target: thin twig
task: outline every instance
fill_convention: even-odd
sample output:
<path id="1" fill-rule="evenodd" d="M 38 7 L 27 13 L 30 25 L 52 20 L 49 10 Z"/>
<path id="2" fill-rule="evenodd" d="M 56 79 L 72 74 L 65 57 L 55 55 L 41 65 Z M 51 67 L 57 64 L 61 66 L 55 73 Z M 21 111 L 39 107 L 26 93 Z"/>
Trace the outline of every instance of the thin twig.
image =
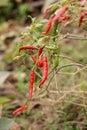
<path id="1" fill-rule="evenodd" d="M 58 67 L 58 68 L 55 73 L 57 73 L 62 69 L 66 67 L 73 66 L 83 67 L 83 65 L 82 64 L 74 63 L 70 63 L 72 64 L 68 64 L 63 66 Z"/>
<path id="2" fill-rule="evenodd" d="M 50 85 L 50 83 L 52 80 L 55 74 L 58 74 L 60 70 L 66 67 L 73 66 L 83 67 L 83 65 L 82 64 L 74 63 L 70 63 L 72 64 L 68 64 L 63 66 L 58 67 L 55 72 L 50 79 L 46 87 L 46 91 L 47 90 L 49 85 Z M 74 72 L 77 73 L 79 71 Z M 73 75 L 75 74 L 73 73 L 72 73 Z"/>
<path id="3" fill-rule="evenodd" d="M 87 65 L 85 66 L 74 73 L 74 75 L 75 75 L 84 70 L 87 68 Z"/>

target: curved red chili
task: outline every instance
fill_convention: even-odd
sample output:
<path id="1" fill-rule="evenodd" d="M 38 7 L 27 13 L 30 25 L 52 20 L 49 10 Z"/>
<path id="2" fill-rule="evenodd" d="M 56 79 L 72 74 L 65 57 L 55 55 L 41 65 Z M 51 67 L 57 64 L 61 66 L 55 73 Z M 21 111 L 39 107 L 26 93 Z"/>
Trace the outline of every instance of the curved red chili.
<path id="1" fill-rule="evenodd" d="M 42 34 L 47 34 L 49 31 L 52 25 L 52 23 L 53 17 L 51 16 L 48 22 L 47 27 L 45 32 L 42 32 Z"/>
<path id="2" fill-rule="evenodd" d="M 47 78 L 48 74 L 48 68 L 47 57 L 45 55 L 43 58 L 43 76 L 41 82 L 39 84 L 39 88 L 40 88 L 42 84 L 43 86 L 43 84 Z"/>
<path id="3" fill-rule="evenodd" d="M 65 6 L 61 8 L 61 9 L 55 17 L 54 15 L 53 22 L 54 22 L 58 20 L 59 20 L 59 19 L 65 12 L 68 8 Z"/>
<path id="4" fill-rule="evenodd" d="M 83 21 L 84 16 L 87 15 L 87 11 L 85 11 L 81 13 L 78 25 L 80 27 Z"/>
<path id="5" fill-rule="evenodd" d="M 31 57 L 35 64 L 37 61 L 37 60 L 34 56 L 33 54 L 30 54 Z"/>
<path id="6" fill-rule="evenodd" d="M 11 113 L 14 114 L 14 115 L 22 111 L 26 108 L 27 104 L 24 104 L 24 105 L 18 108 Z"/>
<path id="7" fill-rule="evenodd" d="M 19 51 L 23 50 L 28 49 L 34 50 L 37 49 L 35 46 L 23 46 L 19 48 Z"/>
<path id="8" fill-rule="evenodd" d="M 33 87 L 34 79 L 34 70 L 31 70 L 30 73 L 30 79 L 29 92 L 29 97 L 32 98 Z"/>
<path id="9" fill-rule="evenodd" d="M 38 59 L 40 55 L 41 55 L 44 48 L 44 46 L 40 46 L 39 50 L 38 51 Z"/>
<path id="10" fill-rule="evenodd" d="M 43 18 L 45 19 L 47 15 L 47 13 L 50 9 L 50 7 L 47 7 L 44 11 Z"/>

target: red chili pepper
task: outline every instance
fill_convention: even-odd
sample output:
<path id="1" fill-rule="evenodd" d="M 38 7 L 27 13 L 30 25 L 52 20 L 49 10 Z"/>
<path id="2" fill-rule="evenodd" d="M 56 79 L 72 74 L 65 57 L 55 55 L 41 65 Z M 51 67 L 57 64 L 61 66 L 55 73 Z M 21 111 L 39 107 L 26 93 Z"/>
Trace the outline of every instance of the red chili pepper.
<path id="1" fill-rule="evenodd" d="M 24 104 L 24 105 L 13 111 L 12 114 L 14 114 L 14 115 L 22 111 L 26 108 L 27 104 Z"/>
<path id="2" fill-rule="evenodd" d="M 49 31 L 52 25 L 53 17 L 51 16 L 48 22 L 47 27 L 45 32 L 42 32 L 42 34 L 47 34 Z"/>
<path id="3" fill-rule="evenodd" d="M 32 49 L 33 50 L 38 49 L 34 46 L 23 46 L 19 48 L 19 51 L 26 49 Z"/>
<path id="4" fill-rule="evenodd" d="M 37 60 L 34 56 L 33 54 L 30 54 L 31 57 L 35 64 L 37 61 Z"/>
<path id="5" fill-rule="evenodd" d="M 47 78 L 48 74 L 48 68 L 47 57 L 45 55 L 43 58 L 43 76 L 41 82 L 39 84 L 39 89 L 43 83 L 44 83 Z"/>
<path id="6" fill-rule="evenodd" d="M 62 8 L 58 13 L 53 19 L 53 22 L 58 21 L 56 20 L 60 20 L 59 19 L 65 12 L 68 8 L 65 6 L 63 7 Z"/>
<path id="7" fill-rule="evenodd" d="M 43 62 L 41 58 L 37 59 L 35 58 L 33 54 L 31 54 L 31 57 L 34 62 L 35 63 L 36 63 L 38 67 L 43 67 Z"/>
<path id="8" fill-rule="evenodd" d="M 85 11 L 81 13 L 78 25 L 80 27 L 83 21 L 84 16 L 87 15 L 87 11 Z"/>
<path id="9" fill-rule="evenodd" d="M 37 66 L 39 67 L 43 67 L 43 61 L 40 57 L 37 61 Z"/>
<path id="10" fill-rule="evenodd" d="M 64 21 L 70 18 L 70 15 L 66 15 L 62 17 L 62 21 Z"/>
<path id="11" fill-rule="evenodd" d="M 32 98 L 33 85 L 34 81 L 34 70 L 31 70 L 30 75 L 30 80 L 29 93 L 29 97 Z"/>
<path id="12" fill-rule="evenodd" d="M 38 59 L 40 55 L 41 55 L 44 48 L 45 47 L 41 46 L 40 47 L 38 51 Z"/>
<path id="13" fill-rule="evenodd" d="M 44 11 L 43 18 L 45 19 L 47 15 L 47 13 L 50 9 L 50 7 L 47 7 Z"/>

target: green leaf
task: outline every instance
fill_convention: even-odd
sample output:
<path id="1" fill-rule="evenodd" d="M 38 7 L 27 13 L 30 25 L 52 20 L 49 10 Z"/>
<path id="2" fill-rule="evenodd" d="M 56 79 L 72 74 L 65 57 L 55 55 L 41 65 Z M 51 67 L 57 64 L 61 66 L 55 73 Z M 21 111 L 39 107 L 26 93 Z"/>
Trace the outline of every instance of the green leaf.
<path id="1" fill-rule="evenodd" d="M 11 100 L 9 98 L 0 96 L 0 104 L 3 104 L 9 102 Z"/>
<path id="2" fill-rule="evenodd" d="M 8 118 L 3 117 L 1 118 L 0 119 L 0 130 L 9 130 L 11 127 L 13 123 L 13 120 Z"/>
<path id="3" fill-rule="evenodd" d="M 52 36 L 53 34 L 53 41 L 55 41 L 55 37 L 57 34 L 58 22 L 59 21 L 55 21 L 53 25 Z"/>

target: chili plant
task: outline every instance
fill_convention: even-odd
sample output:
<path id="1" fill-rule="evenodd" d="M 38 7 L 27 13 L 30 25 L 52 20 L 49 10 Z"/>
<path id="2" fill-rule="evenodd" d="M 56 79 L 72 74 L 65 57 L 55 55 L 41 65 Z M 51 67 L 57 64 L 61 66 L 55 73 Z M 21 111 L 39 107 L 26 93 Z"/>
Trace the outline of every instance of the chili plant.
<path id="1" fill-rule="evenodd" d="M 82 38 L 80 35 L 74 35 L 69 32 L 63 33 L 63 32 L 65 28 L 65 31 L 68 26 L 69 25 L 74 26 L 75 23 L 77 27 L 77 28 L 81 26 L 82 22 L 86 22 L 82 19 L 87 16 L 87 11 L 83 6 L 80 6 L 81 2 L 81 1 L 68 0 L 70 1 L 64 0 L 66 1 L 59 1 L 51 5 L 44 10 L 43 18 L 42 19 L 36 18 L 32 18 L 30 17 L 32 21 L 31 25 L 27 27 L 27 29 L 22 33 L 21 40 L 20 44 L 17 45 L 17 50 L 15 54 L 17 55 L 17 61 L 19 56 L 19 60 L 23 61 L 24 60 L 25 56 L 29 61 L 25 64 L 23 63 L 27 69 L 29 74 L 29 99 L 27 99 L 27 103 L 31 100 L 33 99 L 34 91 L 35 93 L 35 88 L 38 87 L 39 89 L 39 91 L 43 89 L 47 90 L 50 84 L 52 79 L 62 68 L 70 66 L 76 66 L 85 67 L 82 65 L 77 64 L 61 65 L 63 66 L 60 65 L 61 49 L 61 44 L 66 38 L 79 39 L 84 39 L 84 35 Z M 20 111 L 24 110 L 24 109 L 27 105 L 25 104 L 20 108 L 13 112 L 14 115 Z M 35 75 L 39 76 L 38 77 L 36 81 L 35 80 Z M 34 83 L 35 82 L 37 82 L 37 86 Z M 48 14 L 48 18 L 46 18 L 47 16 Z M 84 8 L 84 12 L 83 9 L 83 7 Z M 15 60 L 16 58 L 16 57 L 14 58 Z M 53 72 L 53 76 L 52 74 Z"/>

